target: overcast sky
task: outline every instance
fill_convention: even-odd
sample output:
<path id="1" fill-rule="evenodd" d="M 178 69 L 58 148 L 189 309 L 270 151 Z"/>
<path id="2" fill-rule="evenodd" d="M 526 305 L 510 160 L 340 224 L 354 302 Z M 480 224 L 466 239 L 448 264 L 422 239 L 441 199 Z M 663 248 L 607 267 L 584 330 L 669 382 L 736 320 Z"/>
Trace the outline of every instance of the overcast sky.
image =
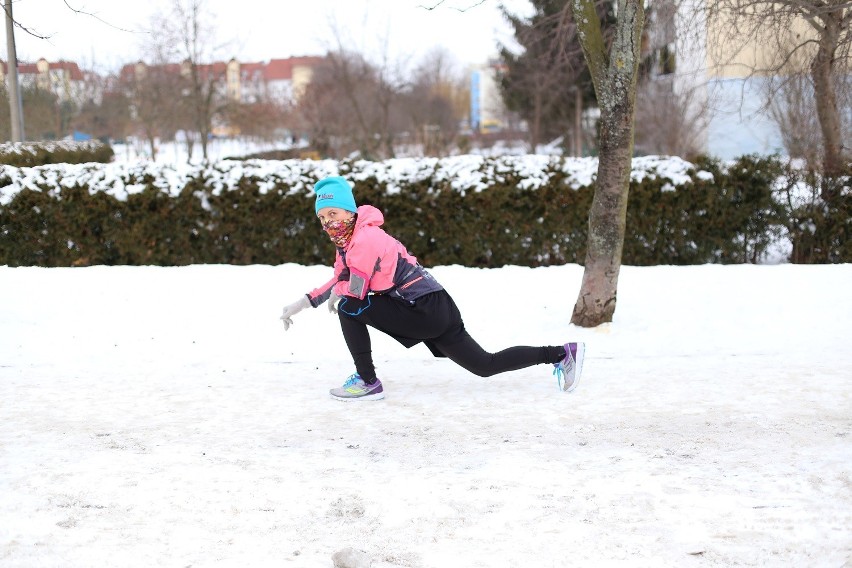
<path id="1" fill-rule="evenodd" d="M 219 51 L 222 60 L 234 56 L 243 61 L 258 61 L 302 55 L 319 55 L 335 45 L 337 34 L 362 53 L 380 53 L 385 39 L 388 52 L 394 60 L 415 60 L 436 46 L 443 46 L 454 55 L 460 65 L 482 63 L 496 53 L 496 40 L 511 41 L 511 30 L 498 11 L 499 0 L 400 0 L 204 0 L 217 31 L 217 42 L 227 46 Z M 14 18 L 35 33 L 50 39 L 38 39 L 18 29 L 15 33 L 19 61 L 32 62 L 43 56 L 50 61 L 62 59 L 77 61 L 81 66 L 102 71 L 115 69 L 142 56 L 142 47 L 151 32 L 151 17 L 156 12 L 166 12 L 175 0 L 14 0 Z M 531 10 L 528 0 L 502 0 L 513 13 L 528 15 Z M 0 59 L 7 60 L 5 26 L 0 26 L 3 42 L 0 48 Z"/>

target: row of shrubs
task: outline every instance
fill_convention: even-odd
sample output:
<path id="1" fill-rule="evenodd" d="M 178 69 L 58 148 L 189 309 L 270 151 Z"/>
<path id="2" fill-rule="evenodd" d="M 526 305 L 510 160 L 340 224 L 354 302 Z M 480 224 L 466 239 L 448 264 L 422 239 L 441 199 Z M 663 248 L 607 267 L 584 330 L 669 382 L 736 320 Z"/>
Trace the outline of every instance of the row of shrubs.
<path id="1" fill-rule="evenodd" d="M 114 152 L 111 146 L 97 140 L 87 141 L 56 141 L 12 143 L 0 143 L 0 165 L 6 165 L 18 167 L 31 167 L 49 164 L 77 164 L 93 162 L 102 163 L 109 163 L 114 158 Z"/>
<path id="2" fill-rule="evenodd" d="M 22 189 L 0 206 L 0 265 L 20 266 L 237 264 L 327 264 L 333 256 L 332 246 L 321 232 L 314 213 L 310 179 L 296 190 L 279 181 L 270 189 L 267 180 L 252 176 L 241 178 L 236 188 L 215 190 L 203 174 L 189 179 L 180 191 L 163 191 L 149 175 L 143 189 L 121 198 L 76 184 L 56 192 L 38 188 Z M 677 186 L 661 176 L 631 182 L 623 263 L 628 265 L 691 264 L 760 262 L 768 252 L 792 241 L 792 262 L 851 262 L 849 178 L 829 202 L 815 194 L 812 199 L 803 198 L 803 187 L 817 187 L 818 181 L 774 158 L 744 157 L 728 167 L 707 159 L 695 165 L 706 173 Z M 592 185 L 573 189 L 566 185 L 566 174 L 558 168 L 551 172 L 548 182 L 535 189 L 521 189 L 521 174 L 509 173 L 483 191 L 458 191 L 445 179 L 420 179 L 408 183 L 396 181 L 393 191 L 374 175 L 358 180 L 354 186 L 358 204 L 373 204 L 385 212 L 385 229 L 399 238 L 426 266 L 458 264 L 479 267 L 559 265 L 584 262 Z M 0 168 L 0 191 L 5 182 Z"/>

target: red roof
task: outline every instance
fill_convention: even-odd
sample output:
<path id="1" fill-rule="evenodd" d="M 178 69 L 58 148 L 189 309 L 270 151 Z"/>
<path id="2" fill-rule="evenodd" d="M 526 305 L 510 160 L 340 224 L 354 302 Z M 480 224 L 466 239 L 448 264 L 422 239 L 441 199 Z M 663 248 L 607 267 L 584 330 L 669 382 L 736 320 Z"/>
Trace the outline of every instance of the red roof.
<path id="1" fill-rule="evenodd" d="M 38 70 L 35 64 L 20 63 L 19 61 L 18 68 L 18 74 L 38 74 Z"/>
<path id="2" fill-rule="evenodd" d="M 267 65 L 265 71 L 265 78 L 268 80 L 284 80 L 292 78 L 292 64 L 290 59 L 271 59 Z"/>
<path id="3" fill-rule="evenodd" d="M 252 62 L 240 63 L 240 75 L 243 80 L 260 80 L 264 81 L 291 80 L 294 67 L 303 66 L 316 66 L 321 64 L 326 58 L 317 56 L 302 56 L 283 59 L 273 59 L 268 62 Z M 209 77 L 210 74 L 224 76 L 227 66 L 226 62 L 217 62 L 210 64 L 204 64 L 197 66 L 202 77 Z M 123 79 L 133 79 L 135 75 L 135 66 L 141 62 L 123 65 L 118 75 Z M 179 73 L 181 69 L 181 64 L 165 64 L 167 65 L 153 66 L 173 73 Z"/>
<path id="4" fill-rule="evenodd" d="M 77 63 L 68 61 L 60 60 L 60 61 L 49 64 L 51 70 L 56 69 L 61 69 L 69 73 L 72 80 L 81 81 L 85 78 Z"/>
<path id="5" fill-rule="evenodd" d="M 181 72 L 181 65 L 172 63 L 163 65 L 153 66 L 148 65 L 141 61 L 130 64 L 126 64 L 119 70 L 119 77 L 123 80 L 127 81 L 136 79 L 136 66 L 140 64 L 147 68 L 157 68 L 167 73 L 178 74 Z"/>
<path id="6" fill-rule="evenodd" d="M 48 62 L 49 70 L 64 70 L 70 74 L 71 80 L 78 81 L 84 80 L 84 76 L 77 63 L 69 61 L 60 60 L 56 62 Z M 26 63 L 18 61 L 18 74 L 38 74 L 39 72 L 36 63 Z M 6 61 L 0 61 L 4 73 L 8 72 L 8 66 Z"/>
<path id="7" fill-rule="evenodd" d="M 285 80 L 292 79 L 293 68 L 297 66 L 318 66 L 324 59 L 323 57 L 313 56 L 300 56 L 283 59 L 271 59 L 267 65 L 265 76 L 266 80 Z"/>

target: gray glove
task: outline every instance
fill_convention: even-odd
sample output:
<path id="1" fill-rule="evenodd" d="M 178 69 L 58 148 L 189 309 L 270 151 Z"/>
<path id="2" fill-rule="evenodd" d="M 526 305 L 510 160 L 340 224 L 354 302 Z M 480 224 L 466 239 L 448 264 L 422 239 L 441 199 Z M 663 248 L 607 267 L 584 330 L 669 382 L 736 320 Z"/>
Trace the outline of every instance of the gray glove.
<path id="1" fill-rule="evenodd" d="M 332 289 L 328 302 L 328 311 L 332 314 L 338 314 L 337 304 L 340 298 Z"/>
<path id="2" fill-rule="evenodd" d="M 280 319 L 281 319 L 285 327 L 285 331 L 289 329 L 289 326 L 293 324 L 291 317 L 298 313 L 311 305 L 307 296 L 303 296 L 301 299 L 287 306 L 283 309 L 283 313 Z"/>

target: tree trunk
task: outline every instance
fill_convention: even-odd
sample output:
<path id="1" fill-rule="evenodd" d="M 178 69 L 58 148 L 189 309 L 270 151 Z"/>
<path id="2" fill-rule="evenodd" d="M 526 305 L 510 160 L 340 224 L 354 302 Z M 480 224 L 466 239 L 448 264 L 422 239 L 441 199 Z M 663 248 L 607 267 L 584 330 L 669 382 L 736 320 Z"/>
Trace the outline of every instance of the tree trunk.
<path id="1" fill-rule="evenodd" d="M 583 280 L 571 321 L 575 325 L 593 327 L 612 320 L 616 307 L 617 287 L 624 241 L 629 183 L 633 145 L 633 129 L 637 72 L 640 59 L 641 35 L 644 22 L 644 0 L 619 0 L 615 35 L 610 52 L 606 52 L 594 0 L 572 0 L 572 7 L 581 43 L 592 77 L 601 113 L 600 122 L 599 163 L 594 195 L 589 217 L 589 232 Z"/>
<path id="2" fill-rule="evenodd" d="M 843 162 L 840 126 L 841 122 L 838 110 L 835 88 L 833 80 L 835 55 L 840 34 L 840 21 L 843 13 L 827 13 L 824 19 L 825 26 L 820 28 L 820 35 L 817 54 L 811 65 L 811 71 L 814 84 L 817 114 L 822 134 L 824 147 L 823 164 L 824 175 L 829 178 L 835 178 L 843 174 L 845 167 Z"/>
<path id="3" fill-rule="evenodd" d="M 187 164 L 191 164 L 193 156 L 194 150 L 194 141 L 195 143 L 194 134 L 190 129 L 185 131 L 185 142 L 187 150 Z"/>
<path id="4" fill-rule="evenodd" d="M 583 105 L 581 88 L 579 86 L 575 86 L 575 106 L 574 135 L 573 145 L 574 147 L 574 155 L 578 157 L 583 157 L 583 151 L 582 118 Z"/>
<path id="5" fill-rule="evenodd" d="M 530 136 L 530 153 L 534 154 L 541 140 L 541 119 L 542 111 L 541 92 L 536 91 L 533 96 L 532 122 L 529 126 Z"/>
<path id="6" fill-rule="evenodd" d="M 214 103 L 215 85 L 214 80 L 208 78 L 205 84 L 206 90 L 202 89 L 200 100 L 201 104 L 199 110 L 200 114 L 199 118 L 200 136 L 201 140 L 202 160 L 204 164 L 209 163 L 209 157 L 208 148 L 210 136 L 212 129 L 212 120 L 214 111 L 213 107 Z"/>
<path id="7" fill-rule="evenodd" d="M 579 296 L 573 311 L 572 323 L 585 327 L 593 327 L 612 320 L 616 306 L 617 286 L 621 263 L 626 223 L 626 215 L 633 143 L 633 100 L 627 100 L 613 109 L 601 109 L 601 122 L 599 164 L 594 196 L 589 216 L 589 231 L 584 274 Z"/>
<path id="8" fill-rule="evenodd" d="M 199 135 L 202 154 L 202 160 L 205 165 L 209 162 L 208 157 L 208 146 L 209 142 L 210 130 L 206 123 L 201 122 L 202 130 Z"/>

